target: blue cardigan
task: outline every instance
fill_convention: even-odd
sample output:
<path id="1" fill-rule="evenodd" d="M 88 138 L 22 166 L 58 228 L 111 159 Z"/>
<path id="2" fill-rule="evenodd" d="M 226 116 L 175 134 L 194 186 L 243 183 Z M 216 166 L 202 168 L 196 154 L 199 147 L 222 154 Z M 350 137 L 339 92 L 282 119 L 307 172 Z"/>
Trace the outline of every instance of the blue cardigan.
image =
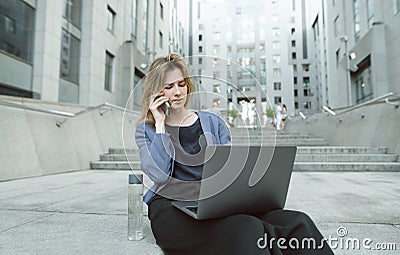
<path id="1" fill-rule="evenodd" d="M 140 151 L 141 167 L 145 174 L 154 182 L 154 186 L 144 195 L 144 202 L 148 205 L 154 195 L 157 192 L 167 185 L 173 173 L 175 153 L 174 147 L 170 138 L 170 134 L 166 133 L 156 133 L 155 127 L 143 121 L 137 125 L 135 135 L 136 143 Z M 197 112 L 208 145 L 211 144 L 230 144 L 231 142 L 229 131 L 224 121 L 217 114 L 209 112 Z"/>

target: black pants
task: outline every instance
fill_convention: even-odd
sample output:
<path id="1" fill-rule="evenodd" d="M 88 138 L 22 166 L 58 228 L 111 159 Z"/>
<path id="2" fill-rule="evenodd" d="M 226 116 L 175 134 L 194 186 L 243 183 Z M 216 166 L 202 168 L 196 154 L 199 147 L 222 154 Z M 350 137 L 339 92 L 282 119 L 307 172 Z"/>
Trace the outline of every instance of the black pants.
<path id="1" fill-rule="evenodd" d="M 171 205 L 171 200 L 160 197 L 152 201 L 149 207 L 149 216 L 151 223 L 151 227 L 157 243 L 166 255 L 196 254 L 203 255 L 239 255 L 248 254 L 252 255 L 265 254 L 270 254 L 274 255 L 283 254 L 293 254 L 297 255 L 306 254 L 313 254 L 329 255 L 333 253 L 329 246 L 326 242 L 322 242 L 323 237 L 313 222 L 306 214 L 297 211 L 283 210 L 276 210 L 263 215 L 254 216 L 241 214 L 219 219 L 205 220 L 198 221 L 188 216 Z M 278 238 L 284 238 L 284 240 L 278 242 Z"/>

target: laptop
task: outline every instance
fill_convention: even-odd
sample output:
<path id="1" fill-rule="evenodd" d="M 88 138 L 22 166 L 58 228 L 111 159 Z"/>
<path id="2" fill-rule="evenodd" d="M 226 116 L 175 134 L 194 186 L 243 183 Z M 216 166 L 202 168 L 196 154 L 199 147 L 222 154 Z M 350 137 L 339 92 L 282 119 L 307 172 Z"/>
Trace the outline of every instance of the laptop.
<path id="1" fill-rule="evenodd" d="M 198 201 L 173 201 L 173 206 L 192 217 L 199 220 L 225 217 L 236 214 L 246 214 L 255 215 L 265 213 L 277 209 L 283 209 L 285 204 L 296 152 L 296 146 L 230 145 L 207 145 L 205 155 L 205 160 Z"/>

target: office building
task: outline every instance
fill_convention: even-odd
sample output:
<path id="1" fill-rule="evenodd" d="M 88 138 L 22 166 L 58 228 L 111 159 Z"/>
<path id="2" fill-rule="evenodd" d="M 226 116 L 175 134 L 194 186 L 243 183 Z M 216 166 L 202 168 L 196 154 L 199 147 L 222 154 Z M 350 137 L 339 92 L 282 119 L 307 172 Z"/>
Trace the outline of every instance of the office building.
<path id="1" fill-rule="evenodd" d="M 150 1 L 126 0 L 65 0 L 61 1 L 43 0 L 5 0 L 0 2 L 0 94 L 32 98 L 56 102 L 67 102 L 85 105 L 96 105 L 106 102 L 124 107 L 130 93 L 143 77 L 150 62 L 158 56 L 164 56 L 173 51 L 185 55 L 188 41 L 188 11 L 185 3 L 165 0 Z M 130 107 L 138 109 L 142 90 L 138 88 Z"/>
<path id="2" fill-rule="evenodd" d="M 318 95 L 321 105 L 327 105 L 333 108 L 344 107 L 359 104 L 386 94 L 390 92 L 400 93 L 400 74 L 398 70 L 400 65 L 400 53 L 399 49 L 400 41 L 400 0 L 379 1 L 375 0 L 353 0 L 349 1 L 329 0 L 320 0 L 308 5 L 309 17 L 312 24 L 311 28 L 315 52 L 312 60 L 314 67 L 313 72 L 318 78 Z"/>

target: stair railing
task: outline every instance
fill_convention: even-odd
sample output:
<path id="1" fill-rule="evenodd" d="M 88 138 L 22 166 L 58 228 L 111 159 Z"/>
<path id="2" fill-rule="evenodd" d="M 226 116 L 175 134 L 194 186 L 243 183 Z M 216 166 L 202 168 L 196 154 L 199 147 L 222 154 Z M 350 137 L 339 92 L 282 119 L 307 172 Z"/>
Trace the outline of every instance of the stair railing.
<path id="1" fill-rule="evenodd" d="M 331 116 L 339 116 L 343 114 L 360 108 L 377 102 L 382 101 L 387 104 L 394 106 L 397 110 L 398 107 L 399 109 L 400 103 L 391 102 L 389 99 L 390 98 L 400 99 L 400 96 L 392 92 L 386 94 L 373 99 L 357 105 L 348 108 L 340 112 L 337 112 L 337 108 L 336 111 L 325 105 L 323 107 L 323 111 L 328 113 Z M 299 113 L 303 120 L 307 119 L 306 118 L 302 112 Z M 360 118 L 365 118 L 365 114 L 358 114 L 362 117 Z M 340 117 L 338 121 L 341 121 Z"/>
<path id="2" fill-rule="evenodd" d="M 11 102 L 3 100 L 0 100 L 0 105 L 15 108 L 26 110 L 39 112 L 49 114 L 65 117 L 68 117 L 73 118 L 83 114 L 85 114 L 98 109 L 106 108 L 106 110 L 100 111 L 99 112 L 99 113 L 102 117 L 104 114 L 112 109 L 116 109 L 122 111 L 138 115 L 141 114 L 137 111 L 130 110 L 122 107 L 107 103 L 104 103 L 96 106 L 92 106 L 80 111 L 75 113 L 53 110 L 44 109 L 32 106 L 16 103 Z M 61 127 L 61 125 L 65 123 L 66 120 L 62 121 L 63 122 L 57 121 L 57 124 L 56 122 L 57 127 Z"/>
<path id="3" fill-rule="evenodd" d="M 341 115 L 348 112 L 355 110 L 368 105 L 384 100 L 384 102 L 388 104 L 393 105 L 398 109 L 399 103 L 394 103 L 389 101 L 389 98 L 394 98 L 399 99 L 400 97 L 400 96 L 392 92 L 386 94 L 375 98 L 360 104 L 353 106 L 342 111 L 336 114 L 336 116 Z"/>

